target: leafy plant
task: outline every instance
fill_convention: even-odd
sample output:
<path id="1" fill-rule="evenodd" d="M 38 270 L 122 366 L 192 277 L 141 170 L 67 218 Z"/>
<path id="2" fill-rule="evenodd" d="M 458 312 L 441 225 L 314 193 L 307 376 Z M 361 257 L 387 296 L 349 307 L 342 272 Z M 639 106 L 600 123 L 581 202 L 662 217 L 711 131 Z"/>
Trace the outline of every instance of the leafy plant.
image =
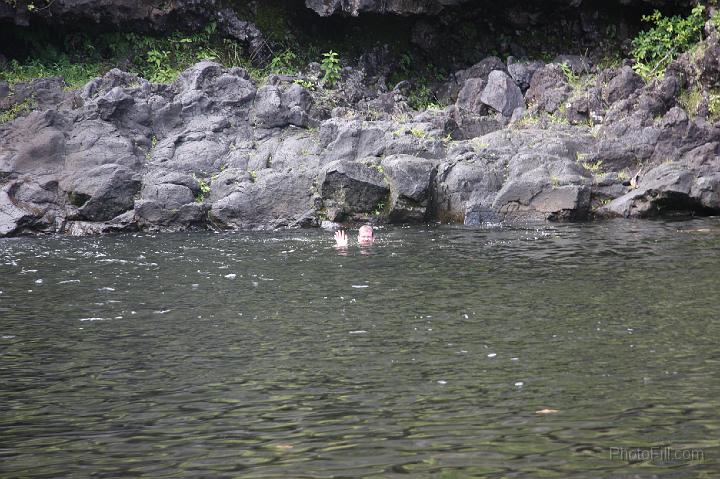
<path id="1" fill-rule="evenodd" d="M 309 90 L 315 90 L 315 85 L 312 81 L 308 80 L 301 79 L 297 79 L 293 81 L 295 82 L 293 83 L 298 84 Z"/>
<path id="2" fill-rule="evenodd" d="M 323 84 L 332 88 L 341 78 L 340 72 L 341 72 L 340 64 L 337 53 L 331 50 L 328 52 L 322 54 L 323 58 L 321 64 L 321 69 L 324 73 L 323 80 Z"/>
<path id="3" fill-rule="evenodd" d="M 634 66 L 635 71 L 646 79 L 662 75 L 669 64 L 681 53 L 688 50 L 701 40 L 704 23 L 705 5 L 698 5 L 691 10 L 690 16 L 684 17 L 678 15 L 670 17 L 665 16 L 660 12 L 656 10 L 651 14 L 642 17 L 643 21 L 653 24 L 651 29 L 639 33 L 632 43 L 632 55 L 636 62 Z"/>
<path id="4" fill-rule="evenodd" d="M 210 193 L 211 189 L 210 184 L 203 179 L 198 177 L 193 173 L 193 179 L 197 182 L 200 192 L 196 196 L 196 202 L 200 203 L 204 202 L 206 195 Z"/>
<path id="5" fill-rule="evenodd" d="M 296 66 L 297 60 L 297 55 L 288 49 L 272 58 L 269 68 L 272 73 L 290 75 L 294 75 L 297 70 Z"/>

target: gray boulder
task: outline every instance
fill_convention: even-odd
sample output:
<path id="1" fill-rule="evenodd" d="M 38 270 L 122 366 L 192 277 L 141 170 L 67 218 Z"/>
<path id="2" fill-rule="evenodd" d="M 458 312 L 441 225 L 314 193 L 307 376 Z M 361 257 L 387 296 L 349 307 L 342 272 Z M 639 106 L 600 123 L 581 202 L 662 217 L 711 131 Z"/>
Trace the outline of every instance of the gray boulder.
<path id="1" fill-rule="evenodd" d="M 365 162 L 341 161 L 332 162 L 325 166 L 318 177 L 317 183 L 326 215 L 332 221 L 338 221 L 348 217 L 366 217 L 372 213 L 388 206 L 389 187 L 384 176 L 377 167 L 373 166 L 372 160 Z"/>
<path id="2" fill-rule="evenodd" d="M 487 81 L 481 78 L 471 78 L 464 82 L 464 83 L 460 90 L 455 104 L 458 112 L 468 112 L 480 115 L 483 115 L 487 113 L 487 105 L 481 100 L 481 96 L 486 85 Z"/>
<path id="3" fill-rule="evenodd" d="M 489 74 L 487 83 L 482 92 L 480 98 L 483 103 L 491 107 L 506 117 L 511 117 L 514 110 L 525 105 L 523 95 L 520 89 L 509 75 L 503 71 L 495 70 Z"/>
<path id="4" fill-rule="evenodd" d="M 570 185 L 554 187 L 543 182 L 534 182 L 512 181 L 504 186 L 493 203 L 493 208 L 504 216 L 504 220 L 549 220 L 553 221 L 566 220 L 582 220 L 587 218 L 590 210 L 591 198 L 591 191 L 588 186 L 580 185 Z"/>
<path id="5" fill-rule="evenodd" d="M 304 127 L 308 125 L 310 120 L 309 111 L 312 105 L 312 97 L 306 89 L 296 83 L 288 86 L 282 86 L 278 84 L 268 84 L 258 90 L 253 109 L 255 122 L 258 126 L 267 128 L 280 127 L 291 125 Z"/>
<path id="6" fill-rule="evenodd" d="M 242 178 L 232 188 L 232 193 L 213 203 L 209 213 L 211 221 L 217 226 L 223 228 L 266 229 L 281 227 L 303 225 L 313 220 L 312 181 L 311 177 L 287 171 L 275 171 L 267 169 L 256 172 L 246 180 Z"/>
<path id="7" fill-rule="evenodd" d="M 675 215 L 686 215 L 713 211 L 717 211 L 720 204 L 720 179 L 717 174 L 710 174 L 696 179 L 696 175 L 679 164 L 671 163 L 657 166 L 649 171 L 641 177 L 638 187 L 599 209 L 597 214 L 601 216 L 640 217 L 649 217 Z"/>
<path id="8" fill-rule="evenodd" d="M 537 71 L 546 65 L 540 61 L 520 61 L 511 63 L 508 59 L 508 73 L 520 88 L 522 92 L 526 92 L 530 85 L 532 78 L 536 71 Z"/>
<path id="9" fill-rule="evenodd" d="M 631 67 L 625 66 L 620 69 L 617 73 L 602 90 L 602 94 L 603 100 L 609 104 L 625 99 L 644 85 L 644 82 L 640 76 L 635 73 Z"/>
<path id="10" fill-rule="evenodd" d="M 570 95 L 572 90 L 567 83 L 566 76 L 560 67 L 555 64 L 550 64 L 539 70 L 533 75 L 530 86 L 525 95 L 526 102 L 532 107 L 552 113 L 556 111 L 567 99 Z"/>
<path id="11" fill-rule="evenodd" d="M 390 186 L 390 202 L 388 210 L 388 219 L 392 222 L 399 223 L 423 221 L 427 219 L 429 211 L 428 207 L 437 166 L 437 161 L 406 155 L 389 156 L 382 160 L 381 166 Z"/>

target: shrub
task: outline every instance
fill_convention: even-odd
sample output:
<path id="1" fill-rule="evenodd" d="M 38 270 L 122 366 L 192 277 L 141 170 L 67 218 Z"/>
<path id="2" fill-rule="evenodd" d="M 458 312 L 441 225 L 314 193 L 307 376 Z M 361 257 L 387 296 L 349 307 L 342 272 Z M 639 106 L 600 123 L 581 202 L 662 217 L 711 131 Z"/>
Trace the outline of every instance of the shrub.
<path id="1" fill-rule="evenodd" d="M 643 20 L 654 25 L 650 29 L 639 33 L 632 43 L 633 48 L 632 53 L 636 63 L 634 67 L 635 71 L 646 79 L 663 75 L 666 68 L 678 55 L 688 50 L 701 40 L 704 23 L 704 14 L 705 8 L 702 4 L 694 7 L 688 17 L 674 16 L 668 18 L 656 10 L 650 15 L 643 16 Z"/>
<path id="2" fill-rule="evenodd" d="M 323 53 L 323 58 L 321 64 L 321 69 L 324 73 L 323 80 L 323 84 L 332 87 L 340 80 L 340 65 L 337 53 L 331 50 L 329 52 Z"/>

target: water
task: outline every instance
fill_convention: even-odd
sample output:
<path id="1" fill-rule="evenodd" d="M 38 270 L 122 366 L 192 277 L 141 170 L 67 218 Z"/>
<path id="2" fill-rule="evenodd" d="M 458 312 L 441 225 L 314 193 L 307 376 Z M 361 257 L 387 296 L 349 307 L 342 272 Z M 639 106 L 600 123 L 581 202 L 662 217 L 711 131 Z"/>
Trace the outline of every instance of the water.
<path id="1" fill-rule="evenodd" d="M 651 478 L 717 477 L 720 472 L 720 355 L 717 345 L 720 334 L 720 218 L 675 223 L 621 221 L 593 224 L 548 226 L 538 229 L 387 228 L 379 231 L 379 241 L 370 248 L 336 252 L 328 232 L 303 230 L 266 233 L 212 233 L 0 240 L 0 477 L 96 477 L 328 478 L 332 477 Z M 642 449 L 668 447 L 675 451 L 701 450 L 702 460 L 686 461 L 664 456 L 649 461 L 611 453 L 611 448 Z"/>

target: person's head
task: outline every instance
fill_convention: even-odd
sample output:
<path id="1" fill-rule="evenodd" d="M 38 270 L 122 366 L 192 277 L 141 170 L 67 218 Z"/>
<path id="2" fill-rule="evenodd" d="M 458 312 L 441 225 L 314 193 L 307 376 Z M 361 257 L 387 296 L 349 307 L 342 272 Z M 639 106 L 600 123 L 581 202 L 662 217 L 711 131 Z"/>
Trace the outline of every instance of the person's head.
<path id="1" fill-rule="evenodd" d="M 373 243 L 374 239 L 374 235 L 373 228 L 368 225 L 363 225 L 359 230 L 357 240 L 360 245 L 368 245 Z"/>

